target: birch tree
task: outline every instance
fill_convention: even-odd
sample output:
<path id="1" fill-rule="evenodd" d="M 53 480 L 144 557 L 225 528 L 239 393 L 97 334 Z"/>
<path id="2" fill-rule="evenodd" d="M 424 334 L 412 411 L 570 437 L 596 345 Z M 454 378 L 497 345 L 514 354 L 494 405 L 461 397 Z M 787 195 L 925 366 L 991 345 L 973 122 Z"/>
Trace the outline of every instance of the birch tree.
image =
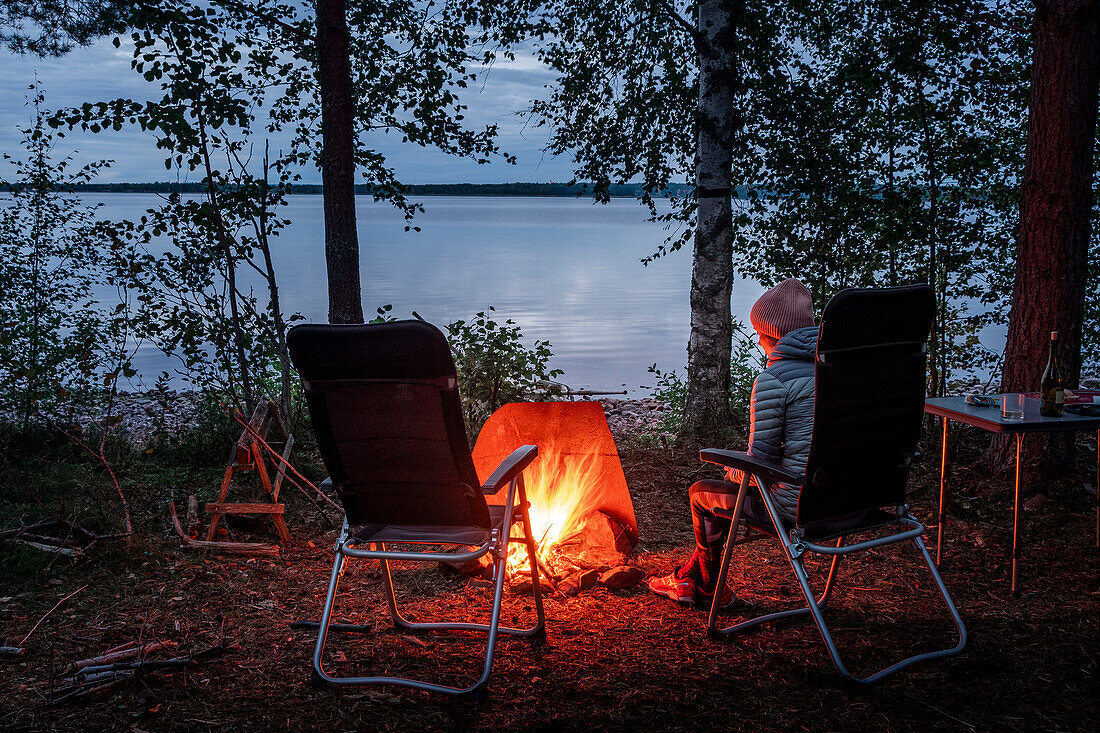
<path id="1" fill-rule="evenodd" d="M 750 182 L 754 162 L 751 142 L 743 139 L 745 97 L 774 64 L 771 8 L 751 0 L 686 2 L 635 0 L 612 4 L 596 4 L 575 0 L 541 3 L 538 24 L 544 31 L 534 44 L 539 58 L 560 74 L 548 97 L 534 102 L 529 110 L 536 124 L 551 128 L 549 151 L 572 156 L 576 179 L 586 183 L 597 201 L 607 201 L 611 184 L 642 181 L 642 203 L 648 206 L 653 219 L 670 227 L 669 239 L 646 262 L 692 244 L 691 325 L 682 436 L 691 441 L 721 440 L 732 428 L 729 394 L 732 329 L 730 303 L 733 280 L 732 244 L 747 221 L 743 211 L 734 216 L 733 190 Z M 659 209 L 653 197 L 686 178 L 693 186 L 688 197 L 671 196 L 672 210 Z"/>

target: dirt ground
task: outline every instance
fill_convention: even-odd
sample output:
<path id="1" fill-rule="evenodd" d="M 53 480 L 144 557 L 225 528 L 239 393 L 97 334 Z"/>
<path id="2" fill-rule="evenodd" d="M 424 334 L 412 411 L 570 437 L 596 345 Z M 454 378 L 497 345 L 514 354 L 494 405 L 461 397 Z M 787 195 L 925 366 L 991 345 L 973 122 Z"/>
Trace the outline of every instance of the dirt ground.
<path id="1" fill-rule="evenodd" d="M 294 620 L 317 617 L 329 578 L 334 534 L 305 502 L 288 499 L 294 543 L 277 558 L 235 559 L 181 551 L 167 529 L 127 555 L 109 553 L 73 566 L 57 561 L 40 572 L 0 580 L 0 644 L 13 645 L 61 598 L 84 587 L 44 619 L 25 644 L 26 656 L 0 660 L 0 730 L 276 730 L 549 729 L 924 730 L 1096 730 L 1100 721 L 1100 551 L 1095 549 L 1091 492 L 1095 455 L 1083 440 L 1078 472 L 1068 480 L 1029 483 L 1030 508 L 1025 512 L 1024 594 L 1016 600 L 1008 594 L 1012 521 L 1010 483 L 964 467 L 976 458 L 981 436 L 965 436 L 953 459 L 954 505 L 943 574 L 969 629 L 970 644 L 958 658 L 919 665 L 871 690 L 853 691 L 841 685 L 813 624 L 801 619 L 759 629 L 727 642 L 707 639 L 704 613 L 655 596 L 642 585 L 618 592 L 602 588 L 547 600 L 548 632 L 545 642 L 502 638 L 487 700 L 480 705 L 393 687 L 317 690 L 308 684 L 314 636 L 288 627 Z M 838 594 L 827 615 L 850 668 L 864 673 L 913 652 L 953 644 L 953 629 L 915 552 L 896 546 L 867 554 L 842 568 Z M 459 682 L 475 678 L 480 643 L 465 635 L 409 635 L 390 626 L 375 564 L 352 563 L 341 587 L 337 614 L 342 620 L 376 625 L 369 635 L 334 635 L 327 654 L 335 671 L 366 669 Z M 690 553 L 692 542 L 686 495 L 690 482 L 717 472 L 688 456 L 640 446 L 622 454 L 640 526 L 637 565 L 650 574 L 664 573 Z M 48 702 L 69 663 L 136 639 L 177 642 L 176 656 L 228 639 L 226 653 L 193 666 L 158 672 L 85 698 L 60 704 Z M 473 617 L 490 601 L 488 589 L 432 566 L 407 566 L 396 573 L 400 599 L 414 618 Z M 798 587 L 776 544 L 756 543 L 736 550 L 732 579 L 739 598 L 726 617 L 797 604 Z M 938 461 L 917 468 L 911 499 L 934 544 Z M 531 617 L 531 598 L 509 595 L 503 621 L 521 623 Z"/>

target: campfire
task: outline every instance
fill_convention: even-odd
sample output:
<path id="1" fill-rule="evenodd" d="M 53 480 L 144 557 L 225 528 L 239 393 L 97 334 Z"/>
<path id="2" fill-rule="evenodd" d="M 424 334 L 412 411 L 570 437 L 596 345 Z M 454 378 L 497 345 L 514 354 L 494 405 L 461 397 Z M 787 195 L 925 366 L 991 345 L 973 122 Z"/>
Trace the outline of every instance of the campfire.
<path id="1" fill-rule="evenodd" d="M 596 402 L 509 403 L 493 413 L 482 429 L 472 453 L 475 467 L 482 481 L 516 445 L 535 444 L 539 449 L 539 457 L 524 473 L 533 531 L 538 542 L 540 564 L 552 583 L 569 580 L 577 587 L 595 571 L 607 571 L 624 565 L 638 540 L 637 522 L 618 454 L 601 405 Z M 528 578 L 526 556 L 517 542 L 512 548 L 508 571 L 517 577 Z M 489 498 L 489 502 L 503 502 L 503 495 Z"/>

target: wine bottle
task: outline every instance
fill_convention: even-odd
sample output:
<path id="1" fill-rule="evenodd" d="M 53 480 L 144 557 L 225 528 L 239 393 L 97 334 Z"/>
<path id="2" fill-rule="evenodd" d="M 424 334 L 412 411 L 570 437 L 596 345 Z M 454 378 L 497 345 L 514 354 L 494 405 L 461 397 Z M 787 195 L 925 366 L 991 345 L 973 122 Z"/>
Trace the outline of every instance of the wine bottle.
<path id="1" fill-rule="evenodd" d="M 1041 404 L 1040 415 L 1047 417 L 1062 417 L 1064 413 L 1064 382 L 1057 356 L 1058 331 L 1053 331 L 1051 337 L 1048 359 L 1041 381 Z"/>

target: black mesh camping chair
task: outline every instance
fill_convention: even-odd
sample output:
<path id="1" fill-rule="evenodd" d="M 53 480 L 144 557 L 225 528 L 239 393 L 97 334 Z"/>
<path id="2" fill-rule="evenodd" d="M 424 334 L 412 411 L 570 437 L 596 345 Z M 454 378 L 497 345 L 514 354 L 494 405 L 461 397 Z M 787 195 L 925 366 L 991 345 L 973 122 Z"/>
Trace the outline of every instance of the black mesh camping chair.
<path id="1" fill-rule="evenodd" d="M 907 480 L 922 425 L 926 367 L 926 342 L 934 312 L 933 289 L 924 285 L 882 289 L 853 289 L 840 292 L 826 305 L 820 326 L 815 369 L 816 386 L 813 433 L 805 476 L 796 474 L 741 452 L 711 449 L 701 451 L 701 460 L 745 471 L 731 517 L 731 529 L 722 558 L 718 587 L 725 583 L 733 545 L 761 538 L 752 529 L 778 538 L 798 580 L 808 606 L 759 616 L 726 628 L 717 628 L 718 592 L 708 618 L 708 631 L 714 638 L 734 634 L 773 620 L 811 614 L 839 672 L 854 682 L 873 684 L 916 662 L 959 654 L 966 642 L 966 629 L 921 538 L 925 528 L 911 515 L 905 502 Z M 857 678 L 845 668 L 823 617 L 842 558 L 849 554 L 909 540 L 923 556 L 957 629 L 959 642 L 952 648 L 915 655 L 864 678 Z M 794 524 L 782 518 L 768 488 L 775 481 L 802 486 Z M 822 596 L 815 599 L 803 561 L 811 552 L 833 557 Z M 756 483 L 768 517 L 753 517 L 743 512 L 745 498 Z M 845 538 L 867 534 L 879 529 L 868 539 L 845 545 Z M 747 536 L 738 541 L 738 528 L 748 524 Z"/>
<path id="2" fill-rule="evenodd" d="M 477 480 L 461 412 L 455 368 L 446 339 L 437 328 L 418 320 L 369 325 L 300 325 L 290 331 L 287 339 L 291 358 L 302 380 L 321 454 L 345 513 L 313 658 L 313 683 L 349 685 L 393 684 L 456 695 L 484 696 L 498 632 L 530 637 L 544 636 L 544 613 L 522 472 L 538 455 L 535 445 L 519 446 L 482 485 Z M 332 677 L 323 669 L 323 655 L 339 581 L 347 558 L 380 559 L 390 611 L 396 626 L 410 630 L 453 630 L 486 632 L 488 639 L 481 676 L 472 686 L 464 688 L 405 678 L 380 676 Z M 489 623 L 411 622 L 397 608 L 389 562 L 393 560 L 464 562 L 488 555 L 493 560 L 495 581 Z M 499 626 L 506 563 L 513 523 L 522 523 L 531 572 L 537 621 L 528 629 Z M 500 506 L 488 506 L 484 497 L 508 486 L 507 500 Z M 443 555 L 423 545 L 458 547 L 458 553 Z"/>

